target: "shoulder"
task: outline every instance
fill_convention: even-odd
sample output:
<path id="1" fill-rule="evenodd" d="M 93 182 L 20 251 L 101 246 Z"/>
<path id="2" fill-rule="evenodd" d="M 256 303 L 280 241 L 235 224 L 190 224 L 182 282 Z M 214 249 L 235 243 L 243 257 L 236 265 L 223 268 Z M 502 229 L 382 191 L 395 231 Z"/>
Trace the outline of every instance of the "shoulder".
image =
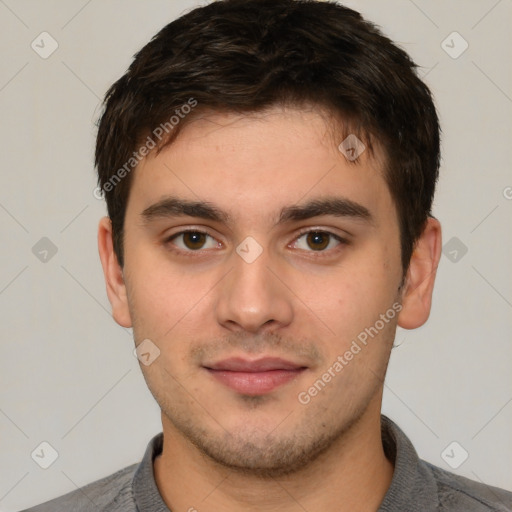
<path id="1" fill-rule="evenodd" d="M 132 492 L 131 483 L 138 464 L 134 464 L 116 472 L 111 475 L 93 482 L 83 487 L 57 498 L 47 502 L 25 510 L 20 512 L 53 512 L 57 511 L 76 512 L 136 512 Z"/>
<path id="2" fill-rule="evenodd" d="M 393 421 L 383 415 L 381 424 L 383 445 L 387 458 L 394 462 L 394 473 L 392 481 L 379 512 L 393 512 L 399 510 L 431 512 L 512 512 L 512 493 L 502 489 L 484 484 L 458 475 L 441 468 L 419 458 L 417 453 L 408 437 Z"/>
<path id="3" fill-rule="evenodd" d="M 490 511 L 499 512 L 512 512 L 512 493 L 508 491 L 481 483 L 450 472 L 424 461 L 421 461 L 431 473 L 437 484 L 439 507 L 439 511 L 456 511 L 463 510 L 469 512 L 486 512 Z"/>

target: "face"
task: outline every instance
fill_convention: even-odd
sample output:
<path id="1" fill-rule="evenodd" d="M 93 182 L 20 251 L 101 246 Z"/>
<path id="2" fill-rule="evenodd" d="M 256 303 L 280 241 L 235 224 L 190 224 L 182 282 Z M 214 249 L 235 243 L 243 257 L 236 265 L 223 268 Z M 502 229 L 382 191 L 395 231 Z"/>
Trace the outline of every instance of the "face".
<path id="1" fill-rule="evenodd" d="M 397 214 L 379 165 L 364 151 L 355 162 L 348 161 L 331 136 L 324 118 L 313 111 L 275 109 L 253 117 L 218 113 L 189 123 L 174 143 L 143 161 L 135 171 L 125 218 L 123 285 L 126 291 L 112 300 L 116 320 L 124 326 L 133 326 L 136 344 L 145 343 L 148 361 L 160 352 L 150 365 L 140 364 L 147 383 L 161 409 L 164 427 L 177 433 L 215 462 L 250 473 L 272 475 L 286 474 L 305 466 L 341 438 L 344 433 L 367 413 L 379 411 L 382 385 L 398 318 L 402 272 Z"/>

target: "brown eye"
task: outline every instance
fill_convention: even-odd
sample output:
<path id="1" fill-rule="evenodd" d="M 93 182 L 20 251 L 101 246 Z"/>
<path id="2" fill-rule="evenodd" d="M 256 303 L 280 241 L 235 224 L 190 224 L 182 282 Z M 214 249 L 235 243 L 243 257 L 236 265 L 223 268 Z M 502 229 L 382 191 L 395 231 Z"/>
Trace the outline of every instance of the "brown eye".
<path id="1" fill-rule="evenodd" d="M 219 248 L 219 242 L 208 233 L 199 231 L 190 230 L 188 231 L 184 231 L 177 233 L 169 238 L 166 242 L 171 244 L 181 250 L 190 252 L 199 251 L 203 249 Z"/>
<path id="2" fill-rule="evenodd" d="M 328 231 L 313 230 L 304 232 L 297 238 L 293 244 L 293 248 L 311 252 L 321 252 L 326 253 L 337 248 L 341 245 L 347 245 L 347 241 Z"/>
<path id="3" fill-rule="evenodd" d="M 185 246 L 189 249 L 194 250 L 201 249 L 204 245 L 206 241 L 206 234 L 199 232 L 187 232 L 183 234 L 183 242 Z"/>
<path id="4" fill-rule="evenodd" d="M 325 249 L 329 244 L 331 236 L 327 233 L 323 232 L 311 232 L 307 234 L 306 240 L 308 245 L 311 249 L 316 251 Z"/>

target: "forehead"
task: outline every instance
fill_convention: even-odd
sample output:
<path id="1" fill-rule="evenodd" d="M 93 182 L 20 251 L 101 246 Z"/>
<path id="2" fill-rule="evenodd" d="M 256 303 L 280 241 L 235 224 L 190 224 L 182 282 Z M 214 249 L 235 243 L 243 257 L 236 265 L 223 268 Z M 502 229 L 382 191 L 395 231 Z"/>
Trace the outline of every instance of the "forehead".
<path id="1" fill-rule="evenodd" d="M 190 115 L 189 119 L 185 118 L 180 134 L 172 144 L 176 150 L 197 146 L 236 147 L 238 152 L 256 147 L 260 151 L 262 142 L 268 146 L 262 156 L 270 156 L 273 149 L 277 146 L 283 149 L 300 144 L 304 149 L 309 148 L 322 149 L 332 152 L 334 156 L 339 156 L 339 144 L 349 135 L 354 136 L 359 128 L 350 122 L 341 119 L 321 105 L 306 104 L 302 107 L 294 106 L 274 105 L 261 111 L 248 113 L 222 112 L 198 109 Z M 377 144 L 377 157 L 380 157 L 380 149 Z M 359 140 L 365 137 L 358 134 Z"/>
<path id="2" fill-rule="evenodd" d="M 223 210 L 252 211 L 252 215 L 279 209 L 284 205 L 295 204 L 315 197 L 336 194 L 371 207 L 391 207 L 391 200 L 383 175 L 379 148 L 374 146 L 372 155 L 365 149 L 354 162 L 338 148 L 344 137 L 322 113 L 314 109 L 287 109 L 279 107 L 264 112 L 247 115 L 231 113 L 208 113 L 186 124 L 176 139 L 159 153 L 151 153 L 134 171 L 131 195 L 140 212 L 166 195 L 178 196 L 195 201 L 209 201 L 221 206 Z"/>

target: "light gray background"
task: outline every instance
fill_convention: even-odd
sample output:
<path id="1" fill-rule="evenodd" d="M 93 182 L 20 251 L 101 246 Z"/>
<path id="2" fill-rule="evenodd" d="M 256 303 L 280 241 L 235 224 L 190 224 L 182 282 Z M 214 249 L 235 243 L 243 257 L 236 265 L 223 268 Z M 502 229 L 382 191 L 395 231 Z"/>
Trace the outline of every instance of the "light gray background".
<path id="1" fill-rule="evenodd" d="M 159 409 L 148 391 L 133 353 L 131 331 L 119 327 L 111 317 L 96 245 L 97 222 L 106 211 L 103 202 L 94 198 L 95 175 L 92 163 L 99 103 L 108 86 L 126 70 L 133 54 L 165 24 L 199 3 L 192 0 L 88 0 L 0 0 L 0 35 L 2 62 L 0 69 L 1 155 L 0 220 L 1 231 L 0 268 L 1 353 L 0 364 L 0 511 L 15 511 L 62 494 L 140 460 L 149 438 L 161 430 Z M 510 0 L 409 1 L 353 0 L 344 3 L 363 12 L 414 57 L 435 95 L 444 130 L 442 175 L 433 211 L 444 226 L 444 243 L 456 236 L 469 250 L 464 256 L 458 247 L 448 247 L 440 265 L 431 320 L 419 330 L 398 332 L 385 387 L 384 412 L 396 421 L 412 439 L 421 457 L 450 470 L 440 453 L 455 440 L 470 456 L 455 472 L 512 490 L 512 376 L 511 372 L 512 234 L 511 117 L 512 113 L 511 32 L 512 4 Z M 32 451 L 46 440 L 58 451 L 59 457 L 47 470 L 41 469 L 31 458 Z M 60 47 L 44 60 L 30 46 L 43 30 L 49 32 Z M 440 44 L 455 30 L 470 44 L 467 50 L 454 60 Z M 42 237 L 49 237 L 59 252 L 42 263 L 31 250 Z M 452 52 L 460 50 L 461 39 L 447 39 Z M 459 447 L 453 453 L 453 458 L 461 457 Z"/>

